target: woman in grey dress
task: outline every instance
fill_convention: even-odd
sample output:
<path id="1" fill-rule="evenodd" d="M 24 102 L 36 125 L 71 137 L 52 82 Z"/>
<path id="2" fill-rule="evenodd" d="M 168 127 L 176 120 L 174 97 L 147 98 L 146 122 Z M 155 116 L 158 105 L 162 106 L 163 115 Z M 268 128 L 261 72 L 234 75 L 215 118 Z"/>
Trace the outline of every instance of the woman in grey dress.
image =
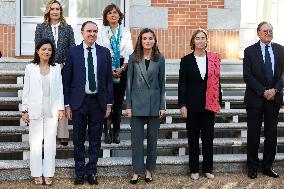
<path id="1" fill-rule="evenodd" d="M 73 30 L 71 26 L 67 24 L 63 14 L 63 8 L 59 1 L 55 0 L 51 0 L 47 2 L 46 8 L 44 14 L 44 21 L 42 24 L 38 24 L 36 28 L 35 35 L 35 45 L 43 38 L 47 38 L 52 41 L 55 48 L 55 58 L 54 62 L 61 64 L 62 69 L 65 61 L 65 55 L 67 50 L 71 47 L 75 46 L 74 34 Z M 62 120 L 60 120 L 58 124 L 57 137 L 62 145 L 68 145 L 69 134 L 68 127 L 68 121 L 65 116 Z"/>

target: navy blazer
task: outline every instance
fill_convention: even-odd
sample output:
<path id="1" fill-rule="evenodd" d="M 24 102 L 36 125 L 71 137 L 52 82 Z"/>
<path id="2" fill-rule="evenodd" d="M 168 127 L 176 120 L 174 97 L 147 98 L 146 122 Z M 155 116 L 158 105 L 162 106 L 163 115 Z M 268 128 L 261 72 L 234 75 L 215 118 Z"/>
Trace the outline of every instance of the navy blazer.
<path id="1" fill-rule="evenodd" d="M 86 72 L 84 55 L 83 42 L 79 45 L 71 48 L 67 51 L 66 60 L 66 64 L 63 70 L 63 79 L 64 105 L 70 105 L 71 109 L 74 110 L 78 109 L 82 105 L 85 95 Z M 105 110 L 108 104 L 112 104 L 113 98 L 112 72 L 111 57 L 110 51 L 106 48 L 99 45 L 95 44 L 96 48 L 97 62 L 97 84 L 98 98 L 98 102 L 102 109 Z"/>
<path id="2" fill-rule="evenodd" d="M 246 48 L 244 52 L 243 67 L 243 74 L 244 80 L 246 84 L 246 90 L 244 100 L 247 108 L 257 108 L 261 107 L 265 99 L 263 96 L 264 91 L 267 89 L 274 88 L 278 90 L 280 94 L 276 94 L 274 103 L 280 106 L 283 100 L 283 95 L 282 91 L 283 87 L 284 67 L 284 47 L 276 43 L 272 43 L 272 48 L 274 56 L 274 75 L 272 83 L 272 86 L 270 86 L 265 76 L 265 65 L 262 54 L 261 49 L 260 42 L 258 42 L 253 45 Z"/>

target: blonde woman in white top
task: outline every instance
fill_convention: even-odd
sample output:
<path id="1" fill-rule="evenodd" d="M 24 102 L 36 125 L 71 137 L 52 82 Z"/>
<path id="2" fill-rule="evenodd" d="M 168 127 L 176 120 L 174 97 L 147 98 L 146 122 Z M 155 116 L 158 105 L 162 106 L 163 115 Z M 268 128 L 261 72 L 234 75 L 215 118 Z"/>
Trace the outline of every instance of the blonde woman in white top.
<path id="1" fill-rule="evenodd" d="M 121 142 L 119 137 L 122 108 L 126 87 L 127 75 L 127 67 L 130 54 L 132 54 L 133 50 L 132 42 L 131 38 L 131 34 L 128 29 L 122 26 L 122 21 L 124 17 L 118 6 L 114 4 L 109 4 L 111 5 L 106 6 L 103 12 L 103 26 L 99 31 L 98 36 L 97 43 L 109 49 L 111 53 L 112 58 L 113 90 L 113 100 L 112 113 L 110 117 L 104 121 L 105 143 L 111 144 L 109 143 L 113 142 L 117 144 Z M 113 125 L 113 130 L 111 133 L 111 122 Z"/>

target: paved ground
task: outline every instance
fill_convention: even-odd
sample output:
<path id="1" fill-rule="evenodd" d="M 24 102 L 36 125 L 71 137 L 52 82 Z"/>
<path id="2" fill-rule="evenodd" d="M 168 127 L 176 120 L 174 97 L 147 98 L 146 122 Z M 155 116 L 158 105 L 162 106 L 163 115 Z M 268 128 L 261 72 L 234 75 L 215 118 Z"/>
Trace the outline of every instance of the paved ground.
<path id="1" fill-rule="evenodd" d="M 145 188 L 162 189 L 284 189 L 284 174 L 279 178 L 275 179 L 264 176 L 260 173 L 257 179 L 253 180 L 248 179 L 245 173 L 231 174 L 222 174 L 218 173 L 220 174 L 215 174 L 216 178 L 212 181 L 207 179 L 203 177 L 196 181 L 192 181 L 188 175 L 154 175 L 154 181 L 146 184 L 144 180 L 139 180 L 139 183 L 137 185 L 133 185 L 129 184 L 129 178 L 125 177 L 98 177 L 99 185 L 93 187 L 87 184 L 87 183 L 79 187 L 75 187 L 72 180 L 66 179 L 55 180 L 53 187 L 36 187 L 30 180 L 13 182 L 0 182 L 0 188 L 6 189 L 13 188 L 21 189 L 30 188 L 56 188 L 60 189 L 75 188 L 87 188 L 112 189 L 117 189 L 121 188 L 126 189 L 136 188 L 141 189 Z"/>

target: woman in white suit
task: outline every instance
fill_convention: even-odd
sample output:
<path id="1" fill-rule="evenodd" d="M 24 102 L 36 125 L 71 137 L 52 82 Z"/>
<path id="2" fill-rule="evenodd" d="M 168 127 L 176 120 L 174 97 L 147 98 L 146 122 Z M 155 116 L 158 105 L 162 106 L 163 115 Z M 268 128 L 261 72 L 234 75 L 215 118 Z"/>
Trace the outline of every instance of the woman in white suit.
<path id="1" fill-rule="evenodd" d="M 43 38 L 36 45 L 33 63 L 27 65 L 25 70 L 24 85 L 22 101 L 22 119 L 29 124 L 30 161 L 30 167 L 31 175 L 34 179 L 34 183 L 37 185 L 43 184 L 42 176 L 44 176 L 44 181 L 46 185 L 52 185 L 52 177 L 54 176 L 55 168 L 56 143 L 57 121 L 63 118 L 64 113 L 63 90 L 60 64 L 54 64 L 54 59 L 55 53 L 53 44 L 51 40 Z M 44 141 L 44 157 L 42 161 L 42 153 L 43 139 Z"/>

